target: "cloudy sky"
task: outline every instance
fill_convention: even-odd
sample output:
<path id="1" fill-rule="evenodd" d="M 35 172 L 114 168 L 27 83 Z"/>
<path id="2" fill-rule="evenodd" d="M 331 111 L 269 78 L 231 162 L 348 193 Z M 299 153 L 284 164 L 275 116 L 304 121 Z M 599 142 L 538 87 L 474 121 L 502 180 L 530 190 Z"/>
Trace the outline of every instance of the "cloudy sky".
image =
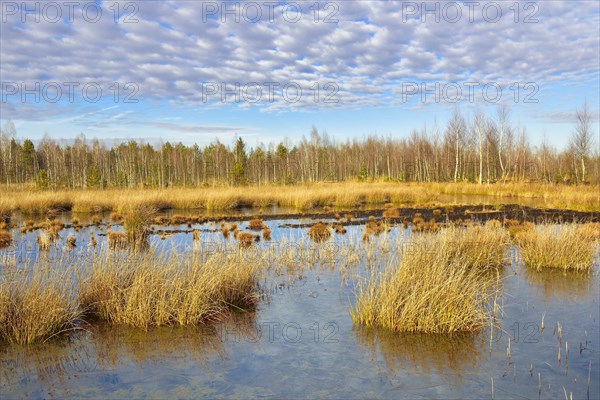
<path id="1" fill-rule="evenodd" d="M 251 145 L 307 135 L 313 125 L 340 140 L 372 134 L 400 137 L 423 127 L 443 126 L 454 106 L 469 114 L 479 107 L 492 116 L 500 103 L 510 106 L 513 124 L 525 126 L 534 145 L 544 138 L 559 148 L 565 144 L 572 129 L 572 114 L 586 100 L 597 120 L 599 104 L 600 10 L 598 1 L 566 1 L 426 2 L 356 1 L 307 2 L 133 1 L 16 2 L 1 0 L 1 124 L 10 119 L 15 123 L 18 137 L 40 138 L 46 133 L 55 138 L 71 138 L 80 133 L 103 139 L 128 138 L 207 143 L 217 137 L 228 144 L 235 134 L 246 138 Z"/>

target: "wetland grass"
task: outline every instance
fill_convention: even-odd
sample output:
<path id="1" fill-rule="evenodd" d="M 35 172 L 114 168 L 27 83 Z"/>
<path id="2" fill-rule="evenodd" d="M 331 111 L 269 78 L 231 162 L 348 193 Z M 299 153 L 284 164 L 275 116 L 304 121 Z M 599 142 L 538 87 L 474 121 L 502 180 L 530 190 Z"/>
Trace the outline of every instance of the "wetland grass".
<path id="1" fill-rule="evenodd" d="M 566 271 L 592 271 L 596 249 L 598 244 L 596 224 L 587 225 L 571 224 L 554 225 L 546 224 L 533 227 L 518 233 L 515 237 L 516 242 L 523 260 L 526 265 L 538 271 L 549 268 L 554 268 Z"/>
<path id="2" fill-rule="evenodd" d="M 263 229 L 262 233 L 263 235 L 263 240 L 266 241 L 271 241 L 271 235 L 272 231 L 266 225 Z"/>
<path id="3" fill-rule="evenodd" d="M 144 255 L 133 263 L 119 258 L 104 257 L 95 261 L 92 265 L 90 271 L 80 285 L 80 299 L 83 309 L 91 316 L 118 325 L 128 325 L 144 329 L 154 326 L 169 325 L 195 325 L 210 320 L 218 320 L 232 310 L 249 308 L 253 306 L 257 299 L 256 286 L 256 275 L 261 265 L 257 262 L 247 262 L 239 251 L 232 254 L 215 254 L 207 259 L 173 254 L 157 258 L 151 254 Z"/>
<path id="4" fill-rule="evenodd" d="M 400 217 L 400 213 L 398 209 L 392 206 L 390 207 L 386 207 L 386 208 L 383 213 L 382 216 L 387 219 L 392 218 L 398 218 Z"/>
<path id="5" fill-rule="evenodd" d="M 170 221 L 172 225 L 183 225 L 188 223 L 189 219 L 190 218 L 180 215 L 174 215 L 171 217 L 171 221 Z"/>
<path id="6" fill-rule="evenodd" d="M 66 238 L 65 242 L 67 250 L 68 249 L 73 249 L 76 247 L 76 243 L 77 241 L 76 236 L 72 235 L 70 235 Z"/>
<path id="7" fill-rule="evenodd" d="M 339 223 L 335 225 L 335 232 L 338 234 L 342 235 L 346 234 L 347 231 L 345 226 L 343 224 Z"/>
<path id="8" fill-rule="evenodd" d="M 318 222 L 309 228 L 308 232 L 308 236 L 309 236 L 311 240 L 318 243 L 326 241 L 331 237 L 331 231 L 327 225 L 321 222 Z"/>
<path id="9" fill-rule="evenodd" d="M 11 232 L 7 229 L 3 229 L 1 230 L 0 231 L 0 248 L 4 248 L 10 246 L 12 242 L 12 236 Z"/>
<path id="10" fill-rule="evenodd" d="M 250 247 L 253 243 L 257 242 L 260 240 L 260 236 L 254 235 L 250 233 L 246 232 L 238 232 L 236 236 L 235 237 L 237 241 L 238 241 L 241 248 L 246 248 Z"/>
<path id="11" fill-rule="evenodd" d="M 40 250 L 45 251 L 49 251 L 53 243 L 56 238 L 56 236 L 49 232 L 44 230 L 36 237 L 36 241 L 38 244 Z"/>
<path id="12" fill-rule="evenodd" d="M 221 229 L 221 231 L 222 235 L 225 240 L 228 239 L 230 230 L 229 227 L 223 226 Z"/>
<path id="13" fill-rule="evenodd" d="M 257 186 L 153 189 L 129 189 L 41 191 L 23 191 L 6 188 L 0 201 L 1 215 L 8 215 L 15 210 L 27 215 L 43 215 L 53 210 L 96 213 L 104 211 L 118 212 L 122 207 L 128 208 L 146 205 L 162 210 L 169 209 L 195 209 L 202 208 L 209 211 L 232 210 L 241 206 L 260 207 L 271 205 L 307 210 L 332 204 L 336 207 L 352 208 L 360 204 L 381 205 L 391 202 L 397 206 L 437 201 L 442 195 L 469 195 L 490 196 L 489 202 L 493 204 L 506 203 L 507 199 L 517 203 L 522 199 L 540 198 L 543 207 L 570 209 L 584 211 L 600 211 L 600 198 L 598 185 L 577 186 L 531 183 L 501 183 L 486 185 L 479 185 L 471 183 L 414 183 L 378 182 L 361 183 L 355 182 L 339 182 L 281 186 Z"/>
<path id="14" fill-rule="evenodd" d="M 252 230 L 261 230 L 264 228 L 264 224 L 262 219 L 258 218 L 254 218 L 250 220 L 248 224 L 248 228 Z"/>
<path id="15" fill-rule="evenodd" d="M 508 241 L 505 231 L 497 227 L 482 226 L 467 229 L 450 227 L 435 233 L 424 233 L 414 234 L 411 250 L 403 253 L 399 261 L 391 261 L 384 271 L 373 270 L 370 277 L 364 282 L 358 283 L 356 305 L 350 312 L 354 323 L 370 327 L 381 327 L 399 332 L 432 333 L 444 334 L 476 331 L 486 326 L 490 320 L 493 312 L 489 304 L 496 294 L 499 283 L 496 274 L 486 273 L 500 267 L 505 260 Z"/>
<path id="16" fill-rule="evenodd" d="M 115 232 L 108 229 L 107 235 L 109 247 L 111 249 L 124 249 L 128 247 L 129 243 L 128 236 L 126 232 Z"/>
<path id="17" fill-rule="evenodd" d="M 117 212 L 112 212 L 110 215 L 110 220 L 113 222 L 119 223 L 123 221 L 123 215 Z"/>
<path id="18" fill-rule="evenodd" d="M 0 341 L 24 345 L 44 341 L 61 333 L 75 328 L 81 315 L 76 295 L 73 288 L 70 271 L 60 274 L 51 269 L 35 268 L 31 272 L 23 271 L 13 274 L 0 276 Z"/>

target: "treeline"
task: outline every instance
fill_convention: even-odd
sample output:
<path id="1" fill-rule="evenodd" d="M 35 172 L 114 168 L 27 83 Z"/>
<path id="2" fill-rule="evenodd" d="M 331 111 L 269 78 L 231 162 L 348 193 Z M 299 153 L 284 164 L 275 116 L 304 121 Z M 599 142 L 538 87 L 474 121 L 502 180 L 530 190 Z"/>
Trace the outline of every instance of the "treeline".
<path id="1" fill-rule="evenodd" d="M 544 143 L 537 147 L 530 146 L 525 129 L 511 124 L 508 110 L 502 106 L 493 117 L 479 112 L 467 118 L 456 110 L 445 127 L 413 131 L 408 138 L 378 137 L 374 136 L 338 142 L 314 128 L 308 137 L 296 143 L 262 144 L 250 149 L 242 138 L 237 138 L 230 147 L 217 140 L 204 147 L 168 142 L 156 145 L 131 141 L 110 147 L 96 139 L 89 141 L 83 135 L 68 144 L 62 144 L 46 136 L 36 145 L 30 140 L 17 141 L 13 124 L 8 121 L 1 133 L 0 148 L 0 182 L 22 188 L 34 185 L 40 189 L 79 188 L 191 187 L 218 184 L 241 185 L 286 184 L 357 179 L 362 181 L 377 180 L 436 182 L 467 181 L 483 183 L 503 181 L 526 181 L 600 184 L 600 153 L 594 145 L 590 114 L 585 106 L 576 112 L 576 122 L 572 129 L 569 147 L 559 151 Z"/>

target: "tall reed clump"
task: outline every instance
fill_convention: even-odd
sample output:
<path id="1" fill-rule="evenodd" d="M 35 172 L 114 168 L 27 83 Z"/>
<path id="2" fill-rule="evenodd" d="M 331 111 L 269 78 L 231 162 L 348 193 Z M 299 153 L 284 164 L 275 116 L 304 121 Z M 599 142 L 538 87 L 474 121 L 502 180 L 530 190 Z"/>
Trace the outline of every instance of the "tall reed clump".
<path id="1" fill-rule="evenodd" d="M 331 231 L 327 225 L 321 222 L 317 222 L 317 223 L 310 227 L 308 231 L 308 235 L 313 241 L 317 243 L 327 241 L 331 236 Z"/>
<path id="2" fill-rule="evenodd" d="M 564 224 L 558 225 L 547 224 L 537 226 L 533 229 L 520 233 L 515 239 L 524 263 L 538 271 L 548 268 L 556 268 L 564 270 L 585 271 L 591 271 L 593 266 L 595 254 L 600 239 L 591 232 L 595 229 L 593 225 Z"/>
<path id="3" fill-rule="evenodd" d="M 7 229 L 0 229 L 0 249 L 3 248 L 10 246 L 12 242 L 12 236 L 11 232 Z"/>
<path id="4" fill-rule="evenodd" d="M 490 300 L 499 290 L 499 281 L 496 274 L 487 273 L 492 269 L 500 267 L 505 257 L 507 241 L 496 243 L 490 250 L 484 245 L 497 238 L 499 227 L 485 226 L 475 230 L 450 227 L 435 233 L 424 233 L 414 234 L 410 246 L 400 257 L 400 261 L 392 261 L 383 272 L 373 270 L 369 279 L 358 285 L 356 303 L 351 315 L 355 323 L 371 327 L 377 326 L 399 332 L 438 333 L 442 334 L 477 331 L 489 323 L 491 313 Z M 455 248 L 458 243 L 463 243 L 459 249 Z"/>
<path id="5" fill-rule="evenodd" d="M 80 285 L 80 297 L 82 306 L 89 315 L 113 324 L 128 325 L 146 329 L 152 326 L 171 325 L 195 325 L 205 321 L 219 319 L 232 309 L 243 309 L 251 307 L 257 299 L 256 286 L 256 276 L 260 265 L 258 261 L 247 262 L 239 251 L 232 254 L 215 254 L 206 259 L 201 256 L 182 256 L 175 254 L 159 256 L 148 254 L 134 263 L 122 258 L 106 256 L 94 262 L 89 273 Z"/>
<path id="6" fill-rule="evenodd" d="M 144 242 L 148 235 L 148 231 L 150 226 L 157 211 L 155 207 L 147 205 L 140 205 L 136 207 L 131 207 L 126 210 L 125 211 L 123 219 L 123 226 L 128 235 L 128 239 L 133 243 Z"/>
<path id="7" fill-rule="evenodd" d="M 31 272 L 27 271 L 0 276 L 0 341 L 24 345 L 44 341 L 61 333 L 75 328 L 81 315 L 78 300 L 68 271 L 62 274 L 47 268 L 35 268 Z"/>

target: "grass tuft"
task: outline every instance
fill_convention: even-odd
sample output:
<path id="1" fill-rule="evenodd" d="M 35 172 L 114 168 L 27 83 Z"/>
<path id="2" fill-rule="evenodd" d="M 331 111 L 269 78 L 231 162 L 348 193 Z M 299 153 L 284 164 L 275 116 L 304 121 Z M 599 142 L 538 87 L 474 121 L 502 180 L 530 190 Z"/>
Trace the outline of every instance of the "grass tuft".
<path id="1" fill-rule="evenodd" d="M 331 236 L 331 232 L 328 226 L 322 222 L 318 222 L 309 228 L 308 235 L 310 239 L 317 243 L 327 241 Z"/>
<path id="2" fill-rule="evenodd" d="M 250 220 L 248 224 L 249 229 L 256 230 L 261 230 L 264 228 L 264 224 L 262 219 L 258 218 L 254 218 Z"/>
<path id="3" fill-rule="evenodd" d="M 383 214 L 383 218 L 399 218 L 400 216 L 399 210 L 396 208 L 392 207 L 388 207 L 384 210 Z"/>
<path id="4" fill-rule="evenodd" d="M 144 256 L 139 262 L 132 263 L 122 259 L 107 257 L 95 263 L 88 277 L 81 284 L 81 304 L 89 315 L 113 324 L 133 326 L 146 329 L 152 326 L 171 325 L 196 325 L 205 321 L 221 319 L 231 309 L 244 309 L 253 306 L 257 298 L 255 279 L 259 264 L 244 261 L 238 252 L 235 255 L 221 254 L 214 255 L 206 260 L 190 256 L 171 255 L 158 259 L 151 255 Z"/>
<path id="5" fill-rule="evenodd" d="M 250 247 L 253 243 L 259 241 L 260 237 L 247 232 L 238 232 L 236 236 L 235 237 L 238 241 L 241 248 L 246 248 Z"/>
<path id="6" fill-rule="evenodd" d="M 12 242 L 12 235 L 10 231 L 8 230 L 0 230 L 0 248 L 4 248 L 9 246 Z"/>
<path id="7" fill-rule="evenodd" d="M 461 229 L 451 227 L 436 233 L 415 234 L 410 247 L 403 253 L 399 262 L 391 263 L 383 273 L 373 270 L 369 280 L 358 285 L 356 305 L 351 312 L 354 323 L 372 327 L 378 326 L 398 332 L 439 333 L 443 334 L 476 331 L 489 324 L 490 310 L 489 301 L 496 292 L 498 283 L 493 274 L 485 273 L 491 268 L 499 268 L 505 259 L 508 240 L 506 232 L 500 228 L 484 227 Z M 496 242 L 492 248 L 486 248 L 490 242 Z"/>
<path id="8" fill-rule="evenodd" d="M 35 268 L 29 273 L 24 271 L 11 275 L 4 275 L 0 277 L 0 341 L 24 345 L 44 341 L 60 333 L 74 328 L 81 314 L 76 296 L 73 292 L 69 273 L 59 276 L 54 271 L 41 268 Z"/>
<path id="9" fill-rule="evenodd" d="M 515 239 L 524 263 L 538 271 L 548 268 L 556 268 L 564 270 L 588 271 L 592 270 L 596 249 L 599 241 L 597 228 L 590 224 L 583 225 L 573 224 L 564 224 L 562 225 L 542 225 L 520 232 Z"/>

